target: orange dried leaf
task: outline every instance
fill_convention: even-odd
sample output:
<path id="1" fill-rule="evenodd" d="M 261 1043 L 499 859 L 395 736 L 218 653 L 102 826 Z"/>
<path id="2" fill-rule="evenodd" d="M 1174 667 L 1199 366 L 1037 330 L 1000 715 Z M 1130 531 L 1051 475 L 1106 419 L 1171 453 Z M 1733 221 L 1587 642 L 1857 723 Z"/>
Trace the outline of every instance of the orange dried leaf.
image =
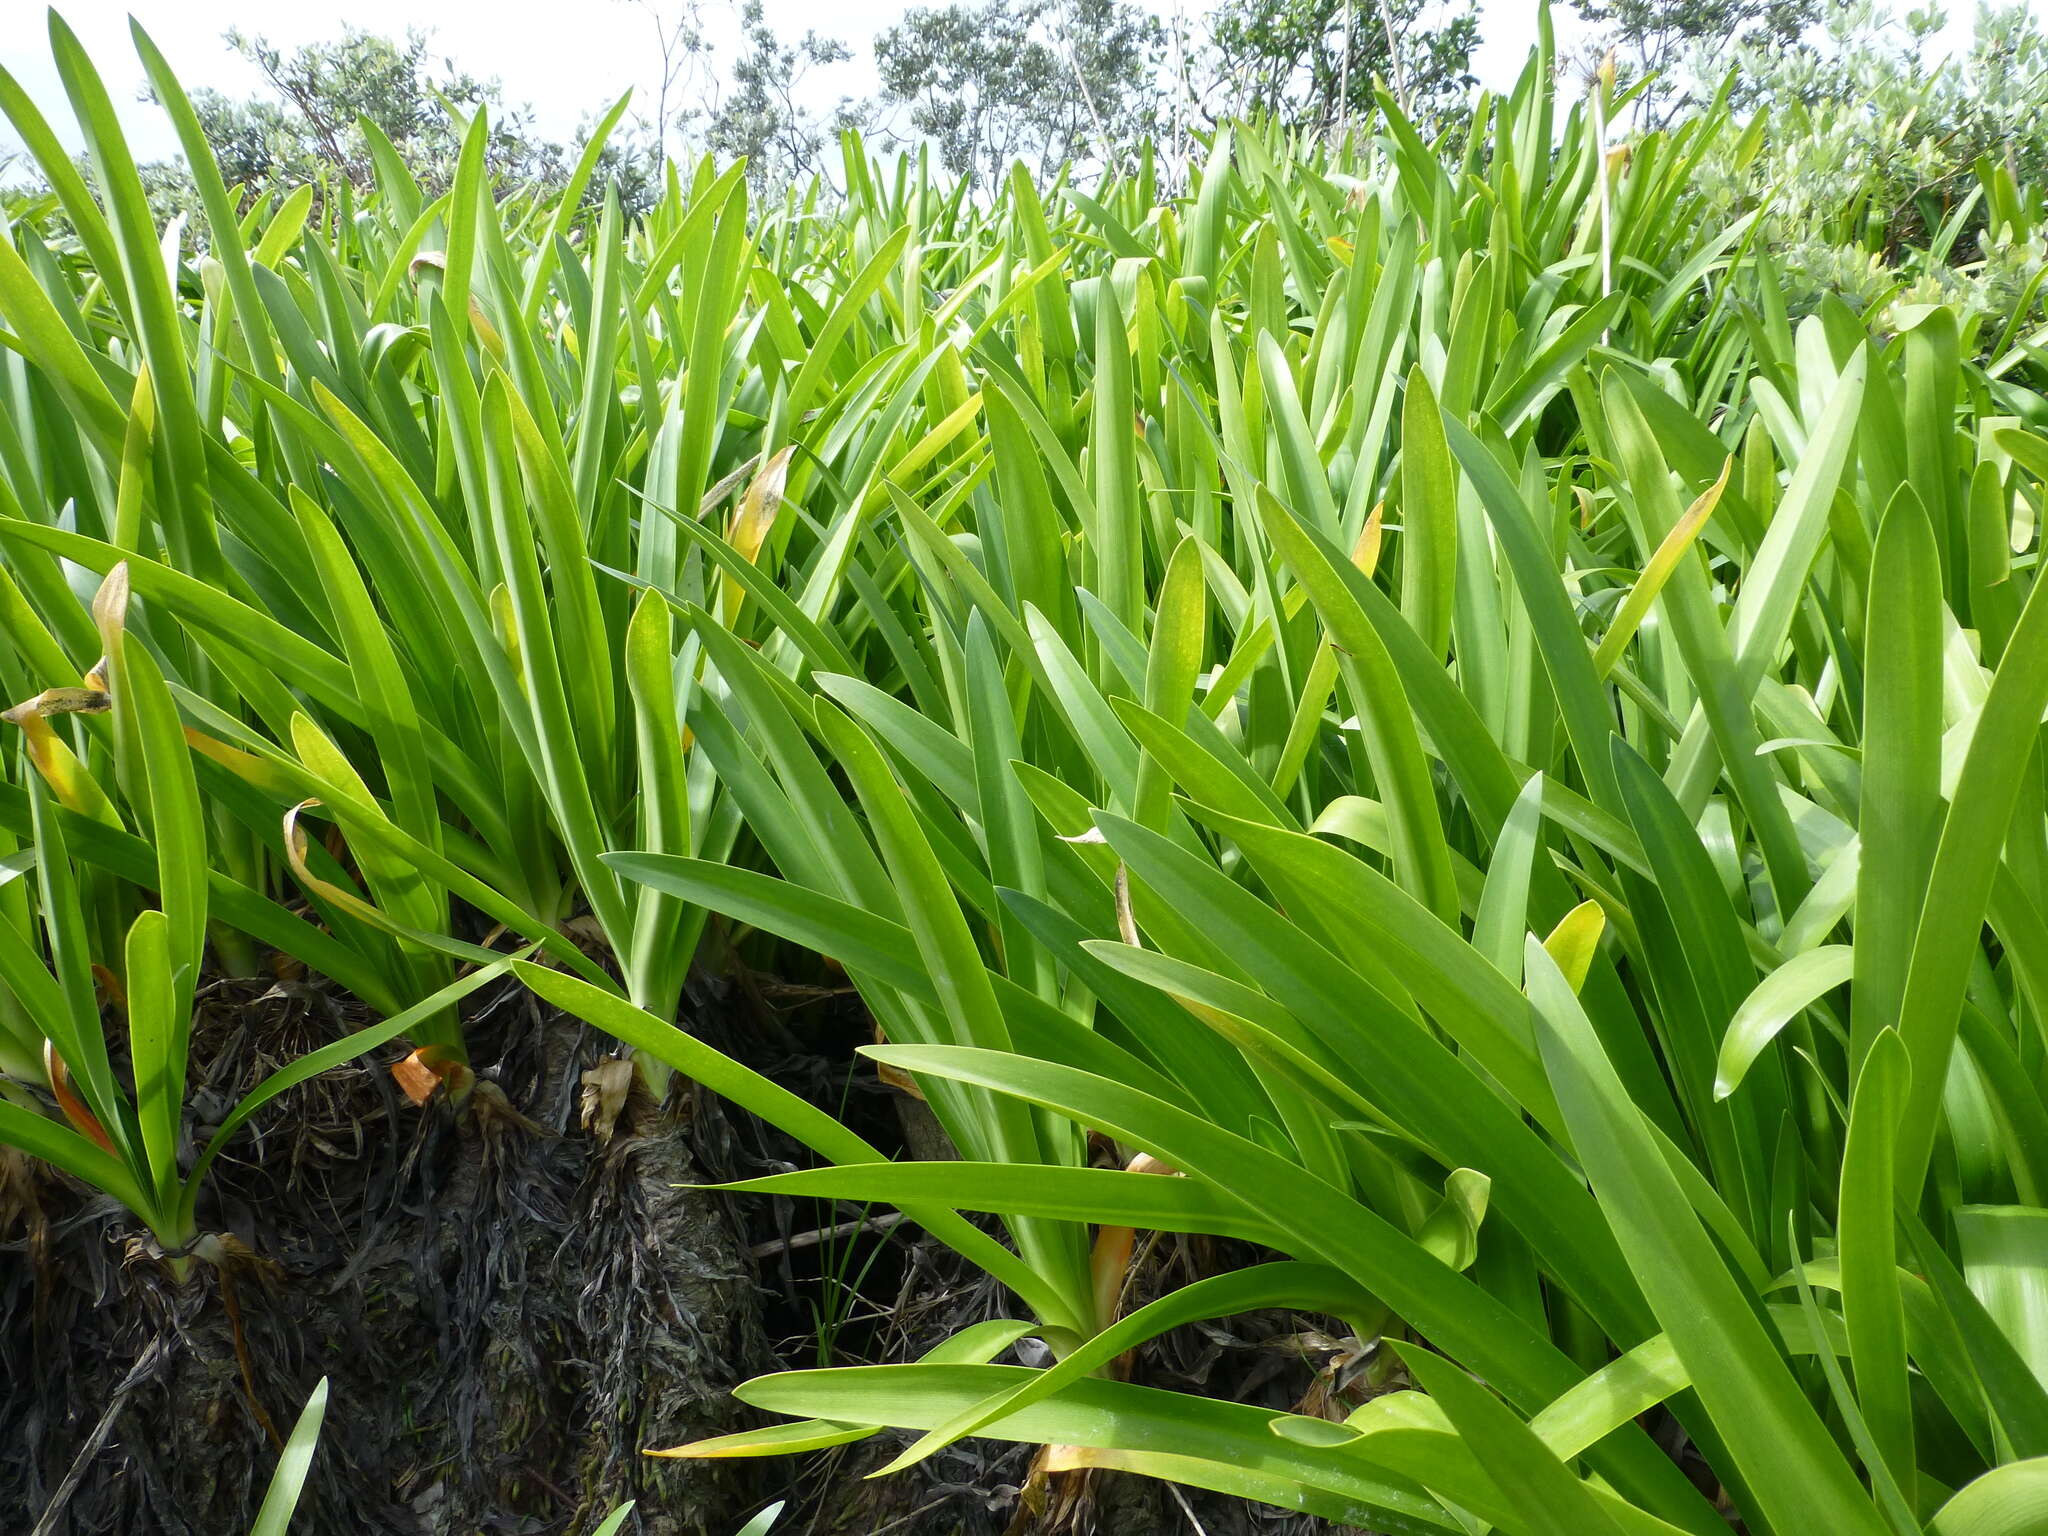
<path id="1" fill-rule="evenodd" d="M 884 1063 L 878 1065 L 878 1076 L 885 1085 L 895 1088 L 922 1102 L 926 1097 L 911 1076 L 902 1070 L 891 1065 Z"/>
<path id="2" fill-rule="evenodd" d="M 44 1044 L 45 1069 L 54 1097 L 71 1125 L 110 1155 L 118 1155 L 105 1128 L 71 1086 L 68 1068 L 52 1043 L 46 1040 Z"/>
<path id="3" fill-rule="evenodd" d="M 422 1059 L 422 1051 L 417 1050 L 391 1066 L 390 1072 L 397 1084 L 416 1107 L 424 1105 L 440 1084 L 440 1078 Z"/>
<path id="4" fill-rule="evenodd" d="M 423 1105 L 438 1086 L 446 1088 L 451 1097 L 460 1098 L 466 1094 L 473 1082 L 474 1075 L 467 1065 L 453 1058 L 443 1046 L 430 1045 L 421 1047 L 390 1068 L 393 1078 L 416 1106 Z"/>
<path id="5" fill-rule="evenodd" d="M 449 1098 L 462 1098 L 469 1093 L 477 1075 L 438 1044 L 423 1044 L 409 1057 L 391 1064 L 391 1076 L 415 1104 L 424 1104 L 433 1097 L 436 1084 L 449 1090 Z"/>
<path id="6" fill-rule="evenodd" d="M 104 997 L 117 1007 L 125 1011 L 128 1006 L 127 994 L 119 978 L 108 967 L 97 961 L 90 963 L 90 969 Z"/>

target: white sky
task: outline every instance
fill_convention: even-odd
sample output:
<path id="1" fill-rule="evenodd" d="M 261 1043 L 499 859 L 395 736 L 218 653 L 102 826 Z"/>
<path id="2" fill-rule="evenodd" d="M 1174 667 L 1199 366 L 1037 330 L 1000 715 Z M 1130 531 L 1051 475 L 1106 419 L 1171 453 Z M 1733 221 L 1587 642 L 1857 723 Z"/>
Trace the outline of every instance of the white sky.
<path id="1" fill-rule="evenodd" d="M 583 117 L 635 86 L 635 105 L 650 104 L 659 66 L 646 0 L 287 0 L 69 0 L 59 8 L 80 37 L 121 110 L 140 159 L 172 154 L 175 142 L 160 112 L 134 100 L 144 77 L 126 29 L 130 13 L 140 20 L 188 89 L 209 85 L 238 95 L 255 93 L 261 78 L 220 40 L 235 25 L 286 48 L 336 36 L 349 24 L 397 38 L 412 26 L 428 32 L 432 48 L 476 76 L 500 78 L 509 101 L 532 103 L 542 132 L 567 139 Z M 871 93 L 875 85 L 868 41 L 900 18 L 910 0 L 764 0 L 767 21 L 786 37 L 813 28 L 848 42 L 855 59 L 806 78 L 822 105 Z M 77 144 L 45 33 L 43 7 L 32 0 L 0 0 L 0 63 L 19 80 L 73 147 Z M 1483 84 L 1498 87 L 1513 82 L 1535 37 L 1535 0 L 1480 0 L 1482 40 L 1473 65 Z M 739 0 L 703 0 L 704 20 L 728 56 L 737 31 Z M 1199 13 L 1209 0 L 1139 0 L 1163 16 Z M 19 148 L 19 141 L 0 119 L 0 156 Z M 1575 33 L 1575 18 L 1559 10 L 1560 46 Z M 1952 29 L 1966 34 L 1970 5 L 1957 4 Z M 652 0 L 657 9 L 674 13 L 677 0 Z"/>

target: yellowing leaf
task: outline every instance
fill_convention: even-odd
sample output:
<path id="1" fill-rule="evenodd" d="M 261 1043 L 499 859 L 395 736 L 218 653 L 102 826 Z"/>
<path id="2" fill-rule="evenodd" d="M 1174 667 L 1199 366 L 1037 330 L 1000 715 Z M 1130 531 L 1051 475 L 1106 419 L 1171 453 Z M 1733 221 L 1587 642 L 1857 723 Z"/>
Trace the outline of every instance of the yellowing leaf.
<path id="1" fill-rule="evenodd" d="M 1576 993 L 1581 989 L 1605 928 L 1605 916 L 1597 900 L 1584 901 L 1566 915 L 1544 941 L 1544 948 Z"/>
<path id="2" fill-rule="evenodd" d="M 1369 514 L 1351 553 L 1352 563 L 1368 577 L 1375 575 L 1382 545 L 1384 501 L 1375 504 Z"/>
<path id="3" fill-rule="evenodd" d="M 1594 662 L 1597 675 L 1605 679 L 1618 661 L 1662 589 L 1714 511 L 1730 479 L 1735 461 L 1732 455 L 1725 462 L 1721 475 L 1686 511 L 1665 536 L 1626 597 L 1596 651 Z"/>
<path id="4" fill-rule="evenodd" d="M 52 688 L 0 714 L 0 718 L 20 727 L 32 763 L 65 808 L 111 827 L 121 828 L 124 824 L 110 797 L 65 740 L 49 725 L 48 716 L 55 714 L 101 714 L 111 709 L 111 696 L 103 690 L 81 687 Z"/>
<path id="5" fill-rule="evenodd" d="M 771 456 L 749 484 L 734 511 L 728 527 L 727 540 L 741 559 L 756 565 L 780 516 L 790 464 L 797 447 L 792 443 Z M 726 577 L 720 617 L 729 627 L 735 623 L 746 598 L 745 588 L 734 577 Z"/>

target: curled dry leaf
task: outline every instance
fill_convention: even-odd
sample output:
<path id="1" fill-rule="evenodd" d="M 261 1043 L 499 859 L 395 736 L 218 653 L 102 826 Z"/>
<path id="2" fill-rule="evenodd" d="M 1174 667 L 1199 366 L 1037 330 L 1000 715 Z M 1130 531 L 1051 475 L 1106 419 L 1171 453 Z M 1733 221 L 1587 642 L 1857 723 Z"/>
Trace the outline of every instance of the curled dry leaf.
<path id="1" fill-rule="evenodd" d="M 48 690 L 0 714 L 1 719 L 20 727 L 30 760 L 61 806 L 115 828 L 123 824 L 109 797 L 69 745 L 48 722 L 52 714 L 101 714 L 111 709 L 111 696 L 102 689 L 67 686 Z"/>
<path id="2" fill-rule="evenodd" d="M 439 1085 L 440 1079 L 421 1059 L 421 1052 L 417 1050 L 390 1066 L 392 1078 L 416 1107 L 424 1105 Z"/>
<path id="3" fill-rule="evenodd" d="M 45 690 L 33 698 L 12 707 L 1 717 L 12 723 L 25 726 L 32 719 L 44 719 L 55 714 L 100 714 L 108 712 L 112 706 L 111 696 L 102 687 L 64 686 Z"/>
<path id="4" fill-rule="evenodd" d="M 107 655 L 111 656 L 117 649 L 124 629 L 131 592 L 131 581 L 128 563 L 122 559 L 112 566 L 97 589 L 91 606 L 92 616 Z"/>
<path id="5" fill-rule="evenodd" d="M 1134 948 L 1142 948 L 1142 942 L 1132 909 L 1127 865 L 1119 863 L 1115 878 L 1114 890 L 1116 915 L 1120 935 L 1124 943 Z"/>
<path id="6" fill-rule="evenodd" d="M 604 1059 L 581 1075 L 580 1123 L 585 1130 L 593 1134 L 601 1146 L 609 1145 L 615 1133 L 618 1121 L 631 1095 L 635 1070 L 630 1056 L 620 1055 Z"/>
<path id="7" fill-rule="evenodd" d="M 394 1080 L 415 1106 L 423 1106 L 438 1088 L 445 1087 L 451 1099 L 460 1099 L 466 1095 L 474 1080 L 471 1070 L 442 1047 L 430 1045 L 418 1048 L 389 1069 Z"/>

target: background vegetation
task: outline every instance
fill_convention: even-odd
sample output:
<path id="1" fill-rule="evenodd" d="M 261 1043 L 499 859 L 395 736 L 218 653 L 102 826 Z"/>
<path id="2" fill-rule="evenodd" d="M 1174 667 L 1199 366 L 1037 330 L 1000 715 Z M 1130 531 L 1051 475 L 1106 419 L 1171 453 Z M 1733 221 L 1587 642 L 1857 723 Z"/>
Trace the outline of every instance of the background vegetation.
<path id="1" fill-rule="evenodd" d="M 135 31 L 184 168 L 138 166 L 92 63 L 54 15 L 50 37 L 87 150 L 77 162 L 12 79 L 0 98 L 43 183 L 9 196 L 0 283 L 0 677 L 16 738 L 0 800 L 0 1180 L 31 1297 L 52 1282 L 51 1226 L 123 1243 L 126 1305 L 173 1308 L 138 1382 L 217 1304 L 235 1472 L 201 1481 L 239 1519 L 257 1513 L 266 1392 L 297 1403 L 348 1351 L 295 1335 L 259 1381 L 238 1300 L 264 1271 L 224 1183 L 283 1152 L 323 1072 L 377 1056 L 472 1161 L 436 1194 L 486 1270 L 440 1248 L 430 1344 L 483 1396 L 552 1383 L 508 1416 L 517 1442 L 388 1529 L 466 1529 L 499 1514 L 607 1530 L 737 1528 L 771 1490 L 687 1471 L 862 1446 L 909 1478 L 972 1438 L 1026 1446 L 1011 1504 L 983 1479 L 929 1528 L 1114 1528 L 1117 1473 L 1377 1532 L 2014 1534 L 2048 1521 L 2048 603 L 2036 578 L 2048 443 L 2035 29 L 2017 13 L 1987 19 L 1969 61 L 1934 71 L 1851 12 L 1819 39 L 1775 11 L 1615 9 L 1616 53 L 1577 73 L 1542 39 L 1512 91 L 1451 98 L 1458 28 L 1331 45 L 1335 15 L 1219 19 L 1206 57 L 1232 114 L 1201 123 L 1143 100 L 1145 28 L 1100 18 L 1104 96 L 1044 106 L 1057 15 L 988 4 L 888 44 L 921 49 L 916 155 L 877 154 L 848 126 L 828 181 L 785 82 L 834 46 L 753 29 L 714 148 L 766 145 L 762 164 L 620 139 L 623 101 L 571 152 L 535 145 L 487 87 L 372 39 L 265 64 L 279 102 L 194 100 Z M 848 1364 L 826 1300 L 810 1357 L 737 1389 L 757 1415 L 656 1439 L 661 1379 L 731 1370 L 698 1311 L 693 1356 L 636 1327 L 504 1306 L 513 1268 L 559 1266 L 587 1310 L 678 1326 L 668 1275 L 732 1237 L 661 1175 L 629 1188 L 621 1153 L 709 1146 L 702 1094 L 782 1138 L 732 1194 L 821 1202 L 820 1241 L 872 1240 L 877 1208 L 900 1209 L 980 1299 L 919 1346 Z M 707 988 L 767 978 L 855 1009 L 856 1076 L 928 1130 L 877 1144 L 876 1118 L 797 1090 L 755 1041 L 713 1036 Z M 1261 1318 L 1260 1369 L 1171 1390 L 1146 1374 L 1176 1335 Z M 475 1403 L 421 1370 L 392 1399 L 422 1461 L 476 1454 Z M 208 1001 L 253 978 L 335 1001 L 309 1039 L 250 1006 L 226 1077 Z M 581 1241 L 528 1188 L 569 1135 L 591 1151 Z M 1733 71 L 1695 87 L 1664 73 L 1688 26 L 1748 29 Z M 53 1531 L 133 1391 L 126 1381 L 52 1487 L 25 1516 Z M 345 1493 L 306 1518 L 335 1529 L 371 1506 Z M 278 1483 L 296 1487 L 320 1397 Z"/>

